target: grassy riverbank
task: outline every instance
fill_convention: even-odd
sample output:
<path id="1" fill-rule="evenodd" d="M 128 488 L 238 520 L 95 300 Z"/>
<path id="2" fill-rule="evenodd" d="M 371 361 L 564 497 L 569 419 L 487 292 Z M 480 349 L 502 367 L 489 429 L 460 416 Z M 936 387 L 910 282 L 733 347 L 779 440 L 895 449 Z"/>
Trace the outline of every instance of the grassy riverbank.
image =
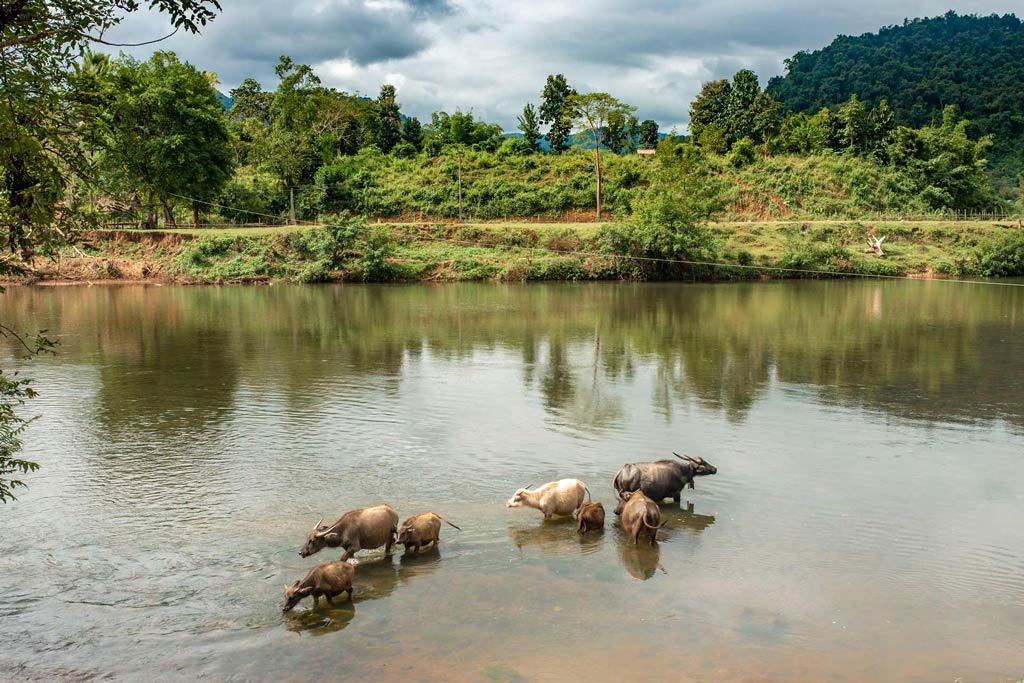
<path id="1" fill-rule="evenodd" d="M 477 223 L 468 224 L 370 223 L 341 237 L 320 226 L 146 231 L 98 231 L 79 248 L 64 250 L 56 260 L 36 259 L 30 279 L 46 281 L 146 280 L 160 282 L 205 283 L 276 281 L 415 281 L 646 279 L 732 279 L 841 276 L 851 274 L 904 276 L 975 277 L 1024 274 L 1024 232 L 1011 223 L 928 221 L 873 222 L 867 221 L 790 221 L 782 222 L 722 222 L 709 224 L 704 234 L 713 245 L 715 266 L 674 264 L 671 270 L 656 268 L 664 263 L 623 257 L 611 250 L 616 224 L 578 223 Z M 867 234 L 885 235 L 884 258 L 865 252 Z M 802 270 L 825 271 L 820 274 L 794 272 Z"/>

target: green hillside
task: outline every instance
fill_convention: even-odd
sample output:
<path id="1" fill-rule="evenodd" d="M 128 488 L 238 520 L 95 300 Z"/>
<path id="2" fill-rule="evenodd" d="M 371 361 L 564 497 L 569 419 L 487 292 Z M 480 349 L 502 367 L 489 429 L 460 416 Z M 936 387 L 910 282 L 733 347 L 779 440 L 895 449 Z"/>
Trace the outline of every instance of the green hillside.
<path id="1" fill-rule="evenodd" d="M 1024 23 L 1014 15 L 961 16 L 951 12 L 939 17 L 912 20 L 859 36 L 839 36 L 827 47 L 811 52 L 801 51 L 786 61 L 787 75 L 772 79 L 766 91 L 792 111 L 809 112 L 840 105 L 855 94 L 872 107 L 884 99 L 892 108 L 899 124 L 918 127 L 940 120 L 944 106 L 955 105 L 972 124 L 972 133 L 995 136 L 990 163 L 1005 190 L 1024 167 L 1024 45 Z"/>

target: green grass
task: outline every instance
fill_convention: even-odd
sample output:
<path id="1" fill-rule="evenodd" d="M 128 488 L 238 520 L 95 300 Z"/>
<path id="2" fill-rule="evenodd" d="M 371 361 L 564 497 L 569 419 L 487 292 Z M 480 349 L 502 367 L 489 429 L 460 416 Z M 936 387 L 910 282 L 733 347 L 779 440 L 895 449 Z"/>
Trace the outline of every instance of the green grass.
<path id="1" fill-rule="evenodd" d="M 1024 233 L 989 222 L 915 221 L 787 221 L 723 221 L 709 225 L 718 242 L 718 261 L 724 265 L 712 274 L 718 278 L 789 277 L 777 268 L 818 269 L 833 274 L 968 276 L 1024 274 L 1019 260 L 1024 252 Z M 634 262 L 598 253 L 603 248 L 598 236 L 603 223 L 543 223 L 502 221 L 435 224 L 407 222 L 381 224 L 391 245 L 387 257 L 387 279 L 398 281 L 533 280 L 617 279 L 635 277 Z M 97 233 L 92 242 L 91 259 L 77 259 L 84 264 L 110 260 L 123 273 L 145 272 L 176 281 L 209 282 L 361 280 L 365 275 L 358 245 L 351 255 L 334 264 L 300 246 L 311 241 L 292 237 L 314 228 L 284 225 L 254 228 L 202 229 L 180 228 L 164 230 Z M 886 235 L 884 259 L 864 252 L 867 234 Z M 66 253 L 62 273 L 50 276 L 75 279 L 76 254 Z M 182 235 L 185 239 L 167 240 L 167 235 Z M 76 277 L 89 280 L 89 270 Z"/>

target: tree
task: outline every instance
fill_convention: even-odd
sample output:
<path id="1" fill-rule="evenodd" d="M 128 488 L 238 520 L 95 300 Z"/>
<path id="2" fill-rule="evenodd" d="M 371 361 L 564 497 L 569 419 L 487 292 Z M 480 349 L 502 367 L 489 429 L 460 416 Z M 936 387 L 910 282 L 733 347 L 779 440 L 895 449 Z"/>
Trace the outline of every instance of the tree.
<path id="1" fill-rule="evenodd" d="M 652 149 L 656 148 L 659 141 L 659 129 L 658 124 L 654 121 L 649 119 L 641 122 L 639 130 L 639 145 L 641 149 Z"/>
<path id="2" fill-rule="evenodd" d="M 503 130 L 500 125 L 475 120 L 472 112 L 457 111 L 451 114 L 443 111 L 433 113 L 430 124 L 426 125 L 425 147 L 431 156 L 437 156 L 445 145 L 467 146 L 482 151 L 496 151 L 504 140 Z"/>
<path id="3" fill-rule="evenodd" d="M 702 135 L 707 127 L 713 125 L 722 133 L 727 133 L 729 125 L 728 114 L 732 87 L 729 81 L 724 79 L 706 82 L 702 86 L 701 90 L 691 105 L 689 113 L 690 119 L 690 132 L 697 142 L 703 145 Z"/>
<path id="4" fill-rule="evenodd" d="M 548 75 L 546 83 L 541 95 L 542 103 L 539 111 L 541 124 L 549 126 L 547 137 L 551 153 L 559 154 L 568 149 L 572 126 L 571 109 L 568 105 L 568 99 L 576 93 L 569 85 L 563 74 Z"/>
<path id="5" fill-rule="evenodd" d="M 384 153 L 388 153 L 401 139 L 402 120 L 401 119 L 400 108 L 396 101 L 396 91 L 394 85 L 386 84 L 381 87 L 377 102 L 377 110 L 374 129 L 374 142 Z"/>
<path id="6" fill-rule="evenodd" d="M 734 74 L 729 94 L 726 113 L 727 129 L 730 144 L 742 138 L 753 137 L 754 117 L 754 104 L 761 91 L 756 74 L 748 69 L 743 69 Z"/>
<path id="7" fill-rule="evenodd" d="M 612 111 L 609 115 L 607 124 L 604 129 L 602 137 L 604 145 L 615 154 L 622 154 L 628 152 L 635 152 L 636 148 L 638 131 L 638 122 L 635 116 L 616 111 Z"/>
<path id="8" fill-rule="evenodd" d="M 232 100 L 232 105 L 228 115 L 233 119 L 238 120 L 249 118 L 267 125 L 270 123 L 270 113 L 272 98 L 271 94 L 263 91 L 260 83 L 253 78 L 245 78 L 237 88 L 230 90 L 229 94 Z"/>
<path id="9" fill-rule="evenodd" d="M 635 107 L 624 104 L 607 93 L 598 92 L 585 94 L 571 94 L 565 102 L 575 124 L 589 131 L 594 143 L 596 190 L 596 217 L 599 221 L 601 217 L 601 179 L 600 150 L 603 132 L 607 128 L 610 117 L 617 116 L 628 117 L 635 111 Z"/>
<path id="10" fill-rule="evenodd" d="M 941 125 L 914 129 L 900 127 L 895 130 L 887 152 L 893 166 L 902 170 L 916 183 L 919 195 L 935 209 L 963 208 L 986 209 L 997 203 L 988 182 L 985 156 L 992 143 L 991 137 L 986 136 L 977 141 L 972 140 L 968 133 L 970 122 L 959 118 L 955 104 L 944 108 Z"/>
<path id="11" fill-rule="evenodd" d="M 96 138 L 95 124 L 99 114 L 95 93 L 71 83 L 77 74 L 79 84 L 95 81 L 102 74 L 83 72 L 76 74 L 75 63 L 91 42 L 102 42 L 103 33 L 143 6 L 166 13 L 175 29 L 195 33 L 212 18 L 219 6 L 215 0 L 23 0 L 0 3 L 0 132 L 0 228 L 6 229 L 12 258 L 0 259 L 0 275 L 20 271 L 16 258 L 54 249 L 73 238 L 73 231 L 86 224 L 74 204 L 61 206 L 67 186 L 75 176 L 89 182 L 94 174 L 81 142 Z M 10 479 L 10 475 L 36 470 L 37 464 L 15 457 L 21 446 L 19 437 L 27 421 L 17 413 L 25 399 L 34 396 L 25 379 L 14 379 L 0 371 L 0 501 L 11 500 L 10 491 L 24 483 Z M 33 351 L 40 349 L 38 340 Z"/>
<path id="12" fill-rule="evenodd" d="M 139 63 L 127 56 L 115 62 L 109 85 L 111 91 L 106 117 L 109 138 L 104 142 L 100 165 L 110 177 L 124 185 L 142 192 L 163 205 L 167 221 L 173 223 L 172 205 L 185 198 L 191 200 L 196 224 L 201 202 L 215 198 L 230 178 L 233 168 L 232 148 L 225 114 L 209 76 L 168 52 L 156 52 L 148 62 Z"/>
<path id="13" fill-rule="evenodd" d="M 837 116 L 839 123 L 839 141 L 843 150 L 858 155 L 862 155 L 868 151 L 872 133 L 872 127 L 868 111 L 855 93 L 838 111 Z"/>
<path id="14" fill-rule="evenodd" d="M 524 106 L 522 115 L 517 117 L 518 123 L 518 128 L 523 134 L 522 138 L 528 149 L 531 153 L 540 150 L 539 142 L 542 136 L 539 127 L 539 120 L 535 109 L 531 102 Z"/>
<path id="15" fill-rule="evenodd" d="M 752 128 L 753 140 L 763 146 L 763 153 L 765 157 L 769 155 L 771 140 L 778 134 L 782 120 L 781 106 L 776 102 L 766 92 L 759 92 L 754 101 L 752 108 Z"/>
<path id="16" fill-rule="evenodd" d="M 402 139 L 407 143 L 411 145 L 418 151 L 422 150 L 424 137 L 421 123 L 417 117 L 408 117 L 402 121 Z"/>

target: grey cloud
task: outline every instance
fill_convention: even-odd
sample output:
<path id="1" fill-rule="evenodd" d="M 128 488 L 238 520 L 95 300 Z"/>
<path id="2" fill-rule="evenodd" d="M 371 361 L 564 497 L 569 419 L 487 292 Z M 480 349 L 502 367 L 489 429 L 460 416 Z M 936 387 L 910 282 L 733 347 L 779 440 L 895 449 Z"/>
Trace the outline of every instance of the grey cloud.
<path id="1" fill-rule="evenodd" d="M 547 73 L 563 73 L 580 89 L 607 91 L 639 107 L 640 117 L 656 119 L 664 128 L 686 125 L 688 106 L 704 81 L 729 76 L 740 68 L 753 68 L 764 82 L 783 71 L 783 59 L 802 49 L 814 50 L 827 44 L 838 34 L 858 34 L 901 22 L 907 17 L 940 15 L 951 8 L 962 13 L 1019 12 L 1019 0 L 748 0 L 588 0 L 587 4 L 564 0 L 344 0 L 224 0 L 225 11 L 199 36 L 176 36 L 159 47 L 173 49 L 203 69 L 216 71 L 228 89 L 250 75 L 272 88 L 276 82 L 272 69 L 281 53 L 318 67 L 326 85 L 374 94 L 383 81 L 395 82 L 404 110 L 425 120 L 434 110 L 462 108 L 512 129 L 524 103 L 537 101 Z M 150 39 L 167 25 L 164 19 L 140 13 L 120 29 L 116 39 Z M 325 62 L 350 64 L 342 69 L 326 69 Z M 132 51 L 144 59 L 153 48 Z"/>

